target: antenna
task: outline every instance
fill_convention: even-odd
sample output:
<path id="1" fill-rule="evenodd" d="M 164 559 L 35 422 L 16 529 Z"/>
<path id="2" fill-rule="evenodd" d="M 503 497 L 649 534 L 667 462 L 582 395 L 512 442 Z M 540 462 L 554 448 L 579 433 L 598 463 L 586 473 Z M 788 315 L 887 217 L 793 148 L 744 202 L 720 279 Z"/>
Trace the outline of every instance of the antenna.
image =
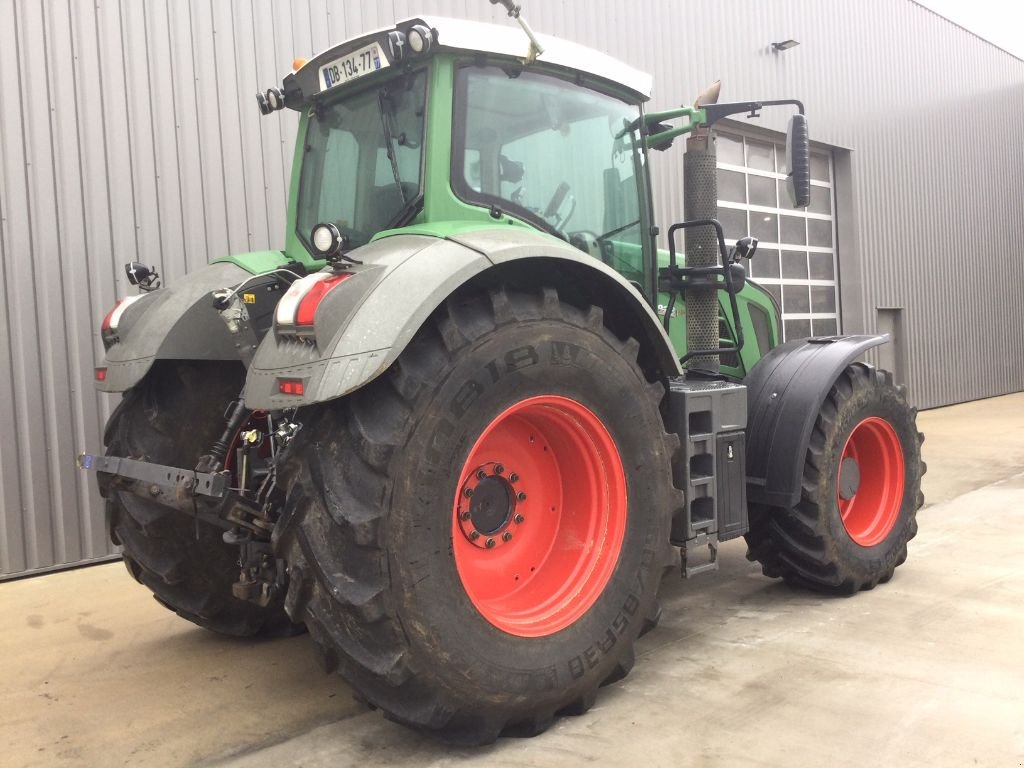
<path id="1" fill-rule="evenodd" d="M 491 4 L 500 4 L 508 11 L 508 16 L 516 20 L 519 24 L 528 38 L 530 43 L 530 50 L 526 60 L 533 63 L 544 51 L 535 34 L 526 21 L 521 15 L 521 5 L 517 5 L 513 0 L 490 0 Z"/>

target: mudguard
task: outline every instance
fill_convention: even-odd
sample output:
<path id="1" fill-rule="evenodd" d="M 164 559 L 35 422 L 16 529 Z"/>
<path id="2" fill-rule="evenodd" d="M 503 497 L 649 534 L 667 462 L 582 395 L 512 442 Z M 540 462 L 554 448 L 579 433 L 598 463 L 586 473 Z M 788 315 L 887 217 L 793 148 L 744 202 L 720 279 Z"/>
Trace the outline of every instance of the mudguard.
<path id="1" fill-rule="evenodd" d="M 744 382 L 748 388 L 748 414 L 746 446 L 747 493 L 749 503 L 786 507 L 793 507 L 800 499 L 800 483 L 808 444 L 819 411 L 832 386 L 844 369 L 867 349 L 886 343 L 889 336 L 859 335 L 789 341 L 777 347 L 757 363 Z"/>
<path id="2" fill-rule="evenodd" d="M 253 275 L 249 272 L 231 263 L 215 263 L 176 280 L 173 285 L 148 294 L 127 308 L 120 323 L 118 340 L 107 350 L 105 361 L 106 375 L 105 380 L 96 382 L 97 389 L 108 392 L 120 392 L 129 389 L 143 378 L 156 359 L 243 360 L 239 344 L 245 343 L 255 344 L 255 338 L 244 342 L 229 332 L 225 322 L 214 308 L 211 293 L 216 290 L 237 285 Z"/>
<path id="3" fill-rule="evenodd" d="M 468 280 L 495 266 L 521 260 L 555 259 L 574 262 L 587 268 L 586 278 L 599 282 L 638 315 L 667 375 L 679 374 L 678 362 L 670 341 L 643 296 L 617 272 L 582 252 L 547 235 L 520 228 L 492 228 L 469 229 L 443 237 L 421 234 L 396 234 L 371 243 L 351 253 L 363 263 L 350 268 L 355 274 L 328 294 L 317 311 L 314 336 L 305 339 L 278 333 L 276 329 L 264 338 L 249 369 L 244 398 L 249 407 L 267 410 L 292 408 L 335 399 L 356 390 L 384 372 L 395 361 L 427 319 L 442 302 Z M 280 394 L 278 379 L 302 380 L 302 395 Z"/>

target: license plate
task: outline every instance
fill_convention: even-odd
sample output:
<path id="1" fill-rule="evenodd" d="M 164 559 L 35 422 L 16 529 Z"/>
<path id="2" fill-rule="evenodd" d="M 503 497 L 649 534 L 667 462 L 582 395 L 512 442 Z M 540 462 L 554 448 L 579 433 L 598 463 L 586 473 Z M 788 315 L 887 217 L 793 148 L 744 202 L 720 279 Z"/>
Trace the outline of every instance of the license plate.
<path id="1" fill-rule="evenodd" d="M 333 61 L 320 68 L 321 92 L 382 69 L 388 67 L 389 63 L 378 44 L 371 44 Z"/>

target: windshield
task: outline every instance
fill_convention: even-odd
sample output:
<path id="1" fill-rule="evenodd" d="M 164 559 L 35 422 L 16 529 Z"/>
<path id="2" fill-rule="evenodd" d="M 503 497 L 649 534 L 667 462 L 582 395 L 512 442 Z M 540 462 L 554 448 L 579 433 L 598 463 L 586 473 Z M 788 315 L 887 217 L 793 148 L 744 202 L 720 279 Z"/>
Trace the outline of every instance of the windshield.
<path id="1" fill-rule="evenodd" d="M 495 206 L 560 236 L 633 279 L 641 279 L 643 268 L 637 170 L 644 157 L 634 145 L 634 134 L 624 129 L 639 116 L 639 107 L 553 77 L 525 72 L 513 78 L 499 67 L 473 67 L 459 70 L 456 137 L 454 181 L 457 193 L 467 201 Z"/>
<path id="2" fill-rule="evenodd" d="M 308 239 L 313 228 L 319 223 L 334 223 L 349 240 L 349 247 L 357 247 L 369 241 L 377 232 L 400 225 L 414 216 L 421 200 L 422 151 L 424 132 L 426 73 L 421 71 L 378 88 L 361 91 L 341 100 L 317 106 L 309 119 L 299 192 L 297 227 L 300 238 L 309 246 Z"/>

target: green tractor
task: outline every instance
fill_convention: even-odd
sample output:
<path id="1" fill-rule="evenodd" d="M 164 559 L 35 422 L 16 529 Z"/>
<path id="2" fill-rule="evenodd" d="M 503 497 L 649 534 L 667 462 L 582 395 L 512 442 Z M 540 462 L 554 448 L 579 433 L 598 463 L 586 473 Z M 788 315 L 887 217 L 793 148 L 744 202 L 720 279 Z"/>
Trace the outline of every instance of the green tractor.
<path id="1" fill-rule="evenodd" d="M 745 276 L 757 242 L 742 236 L 730 250 L 717 220 L 713 125 L 723 117 L 780 105 L 793 111 L 786 143 L 793 203 L 808 204 L 808 130 L 799 101 L 718 103 L 713 88 L 689 108 L 645 113 L 652 79 L 597 51 L 533 34 L 510 0 L 501 1 L 522 29 L 423 16 L 342 43 L 305 62 L 258 99 L 261 111 L 294 110 L 299 120 L 284 250 L 228 256 L 162 289 L 153 270 L 135 262 L 126 269 L 141 293 L 118 303 L 101 324 L 107 358 L 95 372 L 99 390 L 124 394 L 105 431 L 106 455 L 81 455 L 80 465 L 97 471 L 113 537 L 131 574 L 175 613 L 215 632 L 240 636 L 285 634 L 308 628 L 324 666 L 338 671 L 364 701 L 397 721 L 455 743 L 487 743 L 503 733 L 538 734 L 559 714 L 586 712 L 600 687 L 629 673 L 636 638 L 657 624 L 659 581 L 674 563 L 686 578 L 714 568 L 720 543 L 742 536 L 766 575 L 828 593 L 849 595 L 890 580 L 916 530 L 922 470 L 916 413 L 887 373 L 855 360 L 884 337 L 844 336 L 780 341 L 780 312 L 769 294 Z M 685 135 L 685 221 L 660 230 L 654 219 L 649 164 Z"/>

